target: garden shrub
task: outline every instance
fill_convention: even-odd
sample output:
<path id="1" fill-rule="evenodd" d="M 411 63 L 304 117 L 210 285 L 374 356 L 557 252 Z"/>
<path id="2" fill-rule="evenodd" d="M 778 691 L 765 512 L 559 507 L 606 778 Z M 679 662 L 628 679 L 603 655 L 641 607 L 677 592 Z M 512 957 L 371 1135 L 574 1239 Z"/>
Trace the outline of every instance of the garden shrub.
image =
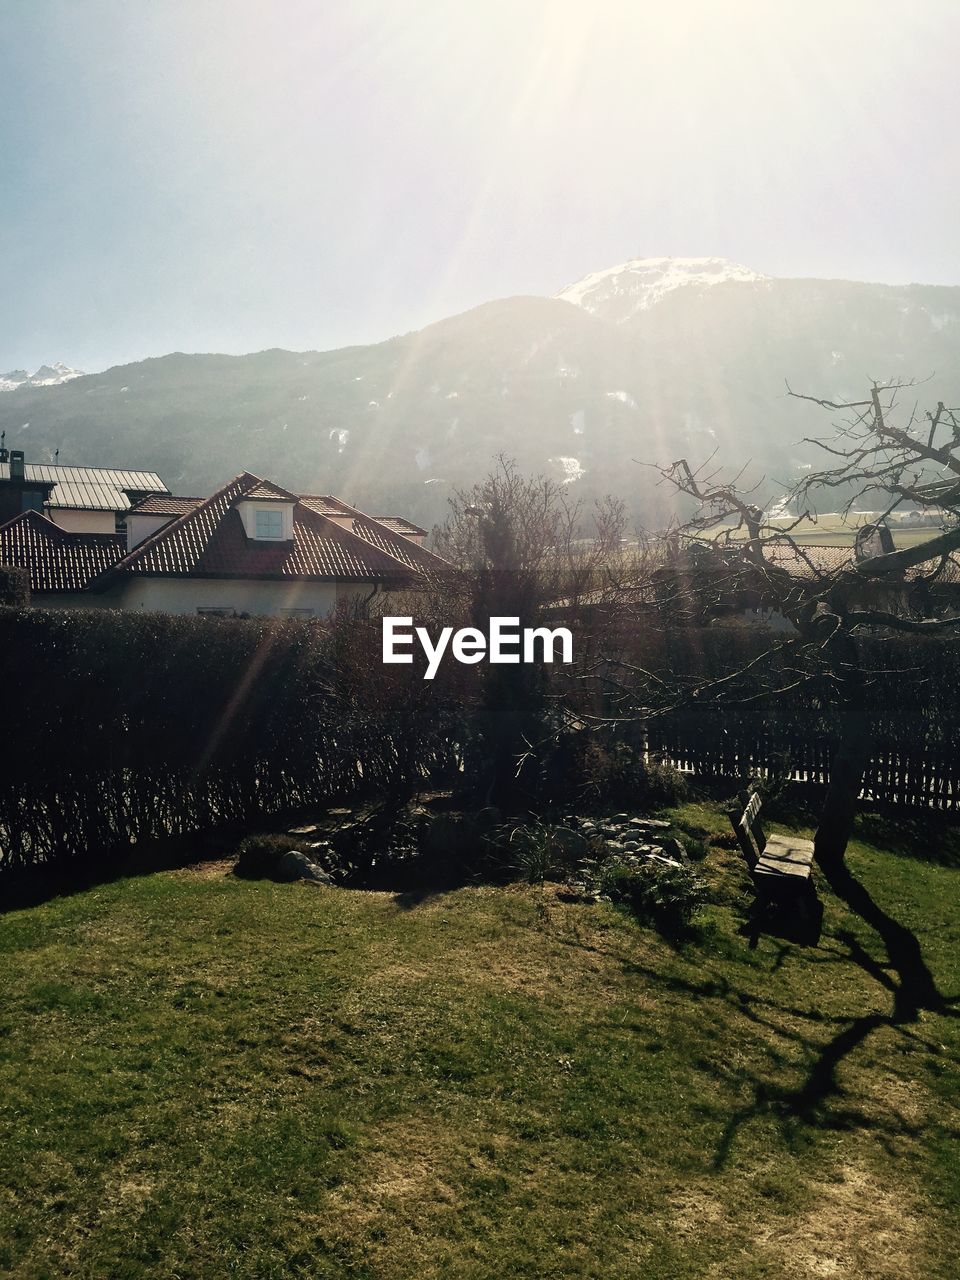
<path id="1" fill-rule="evenodd" d="M 30 578 L 29 571 L 23 568 L 0 565 L 0 606 L 23 608 L 30 603 Z"/>
<path id="2" fill-rule="evenodd" d="M 628 743 L 590 737 L 581 744 L 579 753 L 571 760 L 563 798 L 576 797 L 579 803 L 595 807 L 607 805 L 639 811 L 678 805 L 687 797 L 688 787 L 685 777 L 676 769 L 655 759 L 646 759 L 640 750 Z"/>
<path id="3" fill-rule="evenodd" d="M 510 828 L 500 828 L 500 839 L 504 863 L 511 873 L 533 883 L 541 883 L 546 880 L 565 880 L 574 875 L 589 850 L 588 842 L 580 832 L 560 824 L 533 819 L 527 823 Z"/>
<path id="4" fill-rule="evenodd" d="M 674 807 L 684 802 L 688 798 L 689 788 L 687 780 L 681 772 L 669 764 L 650 759 L 644 766 L 644 776 L 642 786 L 643 794 L 647 804 L 652 807 Z"/>
<path id="5" fill-rule="evenodd" d="M 445 683 L 445 671 L 428 683 L 406 666 L 381 664 L 379 626 L 355 617 L 315 623 L 278 619 L 232 620 L 169 615 L 0 609 L 0 648 L 10 677 L 4 687 L 4 726 L 13 729 L 0 736 L 0 871 L 66 859 L 108 860 L 135 842 L 225 827 L 256 828 L 268 817 L 297 813 L 363 794 L 398 798 L 430 783 L 434 768 L 448 765 L 462 739 L 463 705 Z"/>
<path id="6" fill-rule="evenodd" d="M 285 853 L 296 850 L 304 852 L 303 844 L 294 838 L 285 835 L 269 834 L 257 834 L 245 838 L 238 847 L 236 864 L 234 870 L 236 875 L 252 879 L 273 877 L 276 873 L 278 864 Z"/>
<path id="7" fill-rule="evenodd" d="M 678 936 L 688 929 L 699 909 L 706 900 L 706 888 L 698 876 L 688 866 L 638 858 L 609 859 L 598 868 L 597 887 L 601 895 L 627 907 L 638 920 L 652 926 L 667 936 Z"/>

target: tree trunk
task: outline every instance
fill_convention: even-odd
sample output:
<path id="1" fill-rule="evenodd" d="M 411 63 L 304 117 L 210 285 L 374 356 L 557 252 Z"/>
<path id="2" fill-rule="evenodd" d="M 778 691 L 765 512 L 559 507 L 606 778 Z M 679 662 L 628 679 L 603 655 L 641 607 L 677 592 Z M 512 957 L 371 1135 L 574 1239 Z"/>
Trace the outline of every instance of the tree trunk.
<path id="1" fill-rule="evenodd" d="M 859 660 L 859 647 L 853 637 L 843 632 L 831 641 L 841 693 L 839 746 L 831 764 L 830 781 L 814 840 L 815 859 L 835 894 L 879 934 L 891 964 L 901 980 L 895 994 L 895 1019 L 913 1021 L 919 1009 L 943 1010 L 945 1003 L 925 962 L 916 936 L 884 911 L 846 866 L 845 855 L 853 829 L 863 777 L 869 758 L 872 735 L 866 710 L 863 670 Z"/>

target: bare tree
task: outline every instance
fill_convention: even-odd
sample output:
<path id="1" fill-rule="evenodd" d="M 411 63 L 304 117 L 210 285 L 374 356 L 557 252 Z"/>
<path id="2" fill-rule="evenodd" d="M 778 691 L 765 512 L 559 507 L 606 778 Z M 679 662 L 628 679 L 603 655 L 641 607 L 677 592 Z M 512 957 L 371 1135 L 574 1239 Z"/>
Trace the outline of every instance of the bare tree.
<path id="1" fill-rule="evenodd" d="M 910 383 L 874 384 L 864 401 L 836 402 L 788 392 L 840 415 L 831 435 L 807 440 L 825 454 L 825 466 L 807 474 L 788 494 L 792 519 L 773 519 L 756 503 L 756 490 L 744 487 L 742 472 L 729 477 L 711 463 L 694 468 L 683 458 L 659 469 L 664 480 L 692 501 L 693 515 L 671 532 L 676 555 L 696 566 L 696 573 L 677 573 L 671 583 L 677 595 L 696 596 L 693 608 L 706 612 L 732 594 L 747 590 L 789 622 L 791 630 L 748 666 L 753 680 L 766 663 L 781 681 L 785 666 L 794 682 L 825 678 L 833 688 L 839 745 L 831 764 L 830 779 L 815 838 L 815 858 L 834 891 L 878 930 L 902 979 L 898 996 L 907 1015 L 919 1008 L 941 1008 L 943 1003 L 913 934 L 883 912 L 844 862 L 871 747 L 871 729 L 865 709 L 865 669 L 860 647 L 863 636 L 901 631 L 922 635 L 960 628 L 960 619 L 937 593 L 952 552 L 960 548 L 960 416 L 940 403 L 933 412 L 908 411 L 904 422 L 901 403 Z M 875 544 L 837 566 L 822 566 L 795 536 L 801 522 L 817 519 L 816 499 L 826 493 L 840 495 L 848 510 L 868 496 L 880 505 Z M 894 549 L 883 523 L 904 503 L 937 519 L 928 536 L 906 548 Z M 735 695 L 747 667 L 680 695 L 707 705 Z M 664 705 L 677 696 L 675 690 L 658 689 L 650 697 Z"/>
<path id="2" fill-rule="evenodd" d="M 495 470 L 476 486 L 453 497 L 449 519 L 436 533 L 437 549 L 458 571 L 444 582 L 440 613 L 449 623 L 455 616 L 485 632 L 492 617 L 516 618 L 520 628 L 575 624 L 584 609 L 593 607 L 607 584 L 620 581 L 615 566 L 620 558 L 624 518 L 622 505 L 609 500 L 598 505 L 588 523 L 579 503 L 569 500 L 565 490 L 545 477 L 530 478 L 520 474 L 512 461 L 501 457 Z M 489 802 L 508 808 L 529 803 L 538 786 L 537 764 L 557 727 L 552 712 L 558 702 L 543 664 L 485 665 L 477 672 L 481 683 L 476 740 L 478 750 L 472 765 L 479 793 Z"/>

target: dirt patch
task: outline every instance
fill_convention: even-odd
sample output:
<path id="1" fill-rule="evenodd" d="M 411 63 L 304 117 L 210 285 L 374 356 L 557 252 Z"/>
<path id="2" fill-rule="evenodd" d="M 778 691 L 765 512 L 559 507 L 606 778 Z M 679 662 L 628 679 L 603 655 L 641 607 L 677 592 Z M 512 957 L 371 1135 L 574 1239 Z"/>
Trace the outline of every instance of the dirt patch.
<path id="1" fill-rule="evenodd" d="M 185 875 L 202 879 L 219 879 L 232 873 L 235 865 L 235 857 L 222 858 L 206 860 L 191 864 L 174 873 L 178 875 Z"/>
<path id="2" fill-rule="evenodd" d="M 844 1280 L 922 1280 L 926 1275 L 921 1221 L 913 1198 L 901 1187 L 877 1176 L 860 1164 L 842 1164 L 830 1178 L 811 1180 L 805 1186 L 808 1207 L 800 1214 L 772 1214 L 751 1197 L 729 1204 L 705 1187 L 686 1187 L 671 1196 L 671 1234 L 710 1254 L 710 1240 L 731 1240 L 741 1235 L 744 1241 L 740 1261 L 714 1262 L 704 1274 L 719 1280 L 737 1280 L 743 1269 L 743 1258 L 763 1263 L 784 1280 L 811 1280 L 820 1276 Z M 751 1214 L 760 1218 L 751 1225 Z"/>
<path id="3" fill-rule="evenodd" d="M 812 1181 L 810 1185 L 815 1204 L 801 1216 L 778 1226 L 766 1225 L 756 1236 L 756 1243 L 763 1254 L 772 1253 L 789 1280 L 806 1280 L 810 1277 L 835 1277 L 839 1280 L 900 1280 L 927 1275 L 922 1262 L 921 1227 L 911 1196 L 859 1165 L 842 1165 L 834 1181 Z"/>
<path id="4" fill-rule="evenodd" d="M 462 1135 L 457 1135 L 438 1120 L 410 1117 L 399 1123 L 384 1125 L 379 1132 L 377 1149 L 368 1153 L 362 1160 L 362 1169 L 350 1188 L 334 1192 L 330 1201 L 332 1212 L 347 1211 L 353 1225 L 365 1225 L 379 1217 L 387 1204 L 396 1209 L 410 1208 L 422 1212 L 424 1208 L 449 1209 L 458 1205 L 458 1193 L 450 1183 L 463 1157 Z"/>

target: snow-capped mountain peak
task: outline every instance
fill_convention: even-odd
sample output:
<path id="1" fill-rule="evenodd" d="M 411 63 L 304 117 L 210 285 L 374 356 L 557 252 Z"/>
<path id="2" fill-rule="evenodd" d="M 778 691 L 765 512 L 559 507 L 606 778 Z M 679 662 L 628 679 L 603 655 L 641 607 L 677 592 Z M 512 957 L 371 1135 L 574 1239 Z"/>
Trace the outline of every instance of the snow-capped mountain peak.
<path id="1" fill-rule="evenodd" d="M 728 282 L 751 283 L 767 279 L 751 269 L 723 258 L 710 257 L 698 258 L 640 258 L 588 275 L 558 292 L 554 297 L 573 303 L 594 314 L 600 314 L 617 321 L 624 321 L 655 305 L 667 294 L 679 288 L 704 288 Z"/>
<path id="2" fill-rule="evenodd" d="M 16 369 L 0 376 L 0 391 L 16 390 L 25 387 L 34 387 L 58 385 L 77 377 L 83 376 L 83 371 L 72 368 L 59 361 L 51 365 L 42 365 L 32 374 L 22 369 Z"/>

